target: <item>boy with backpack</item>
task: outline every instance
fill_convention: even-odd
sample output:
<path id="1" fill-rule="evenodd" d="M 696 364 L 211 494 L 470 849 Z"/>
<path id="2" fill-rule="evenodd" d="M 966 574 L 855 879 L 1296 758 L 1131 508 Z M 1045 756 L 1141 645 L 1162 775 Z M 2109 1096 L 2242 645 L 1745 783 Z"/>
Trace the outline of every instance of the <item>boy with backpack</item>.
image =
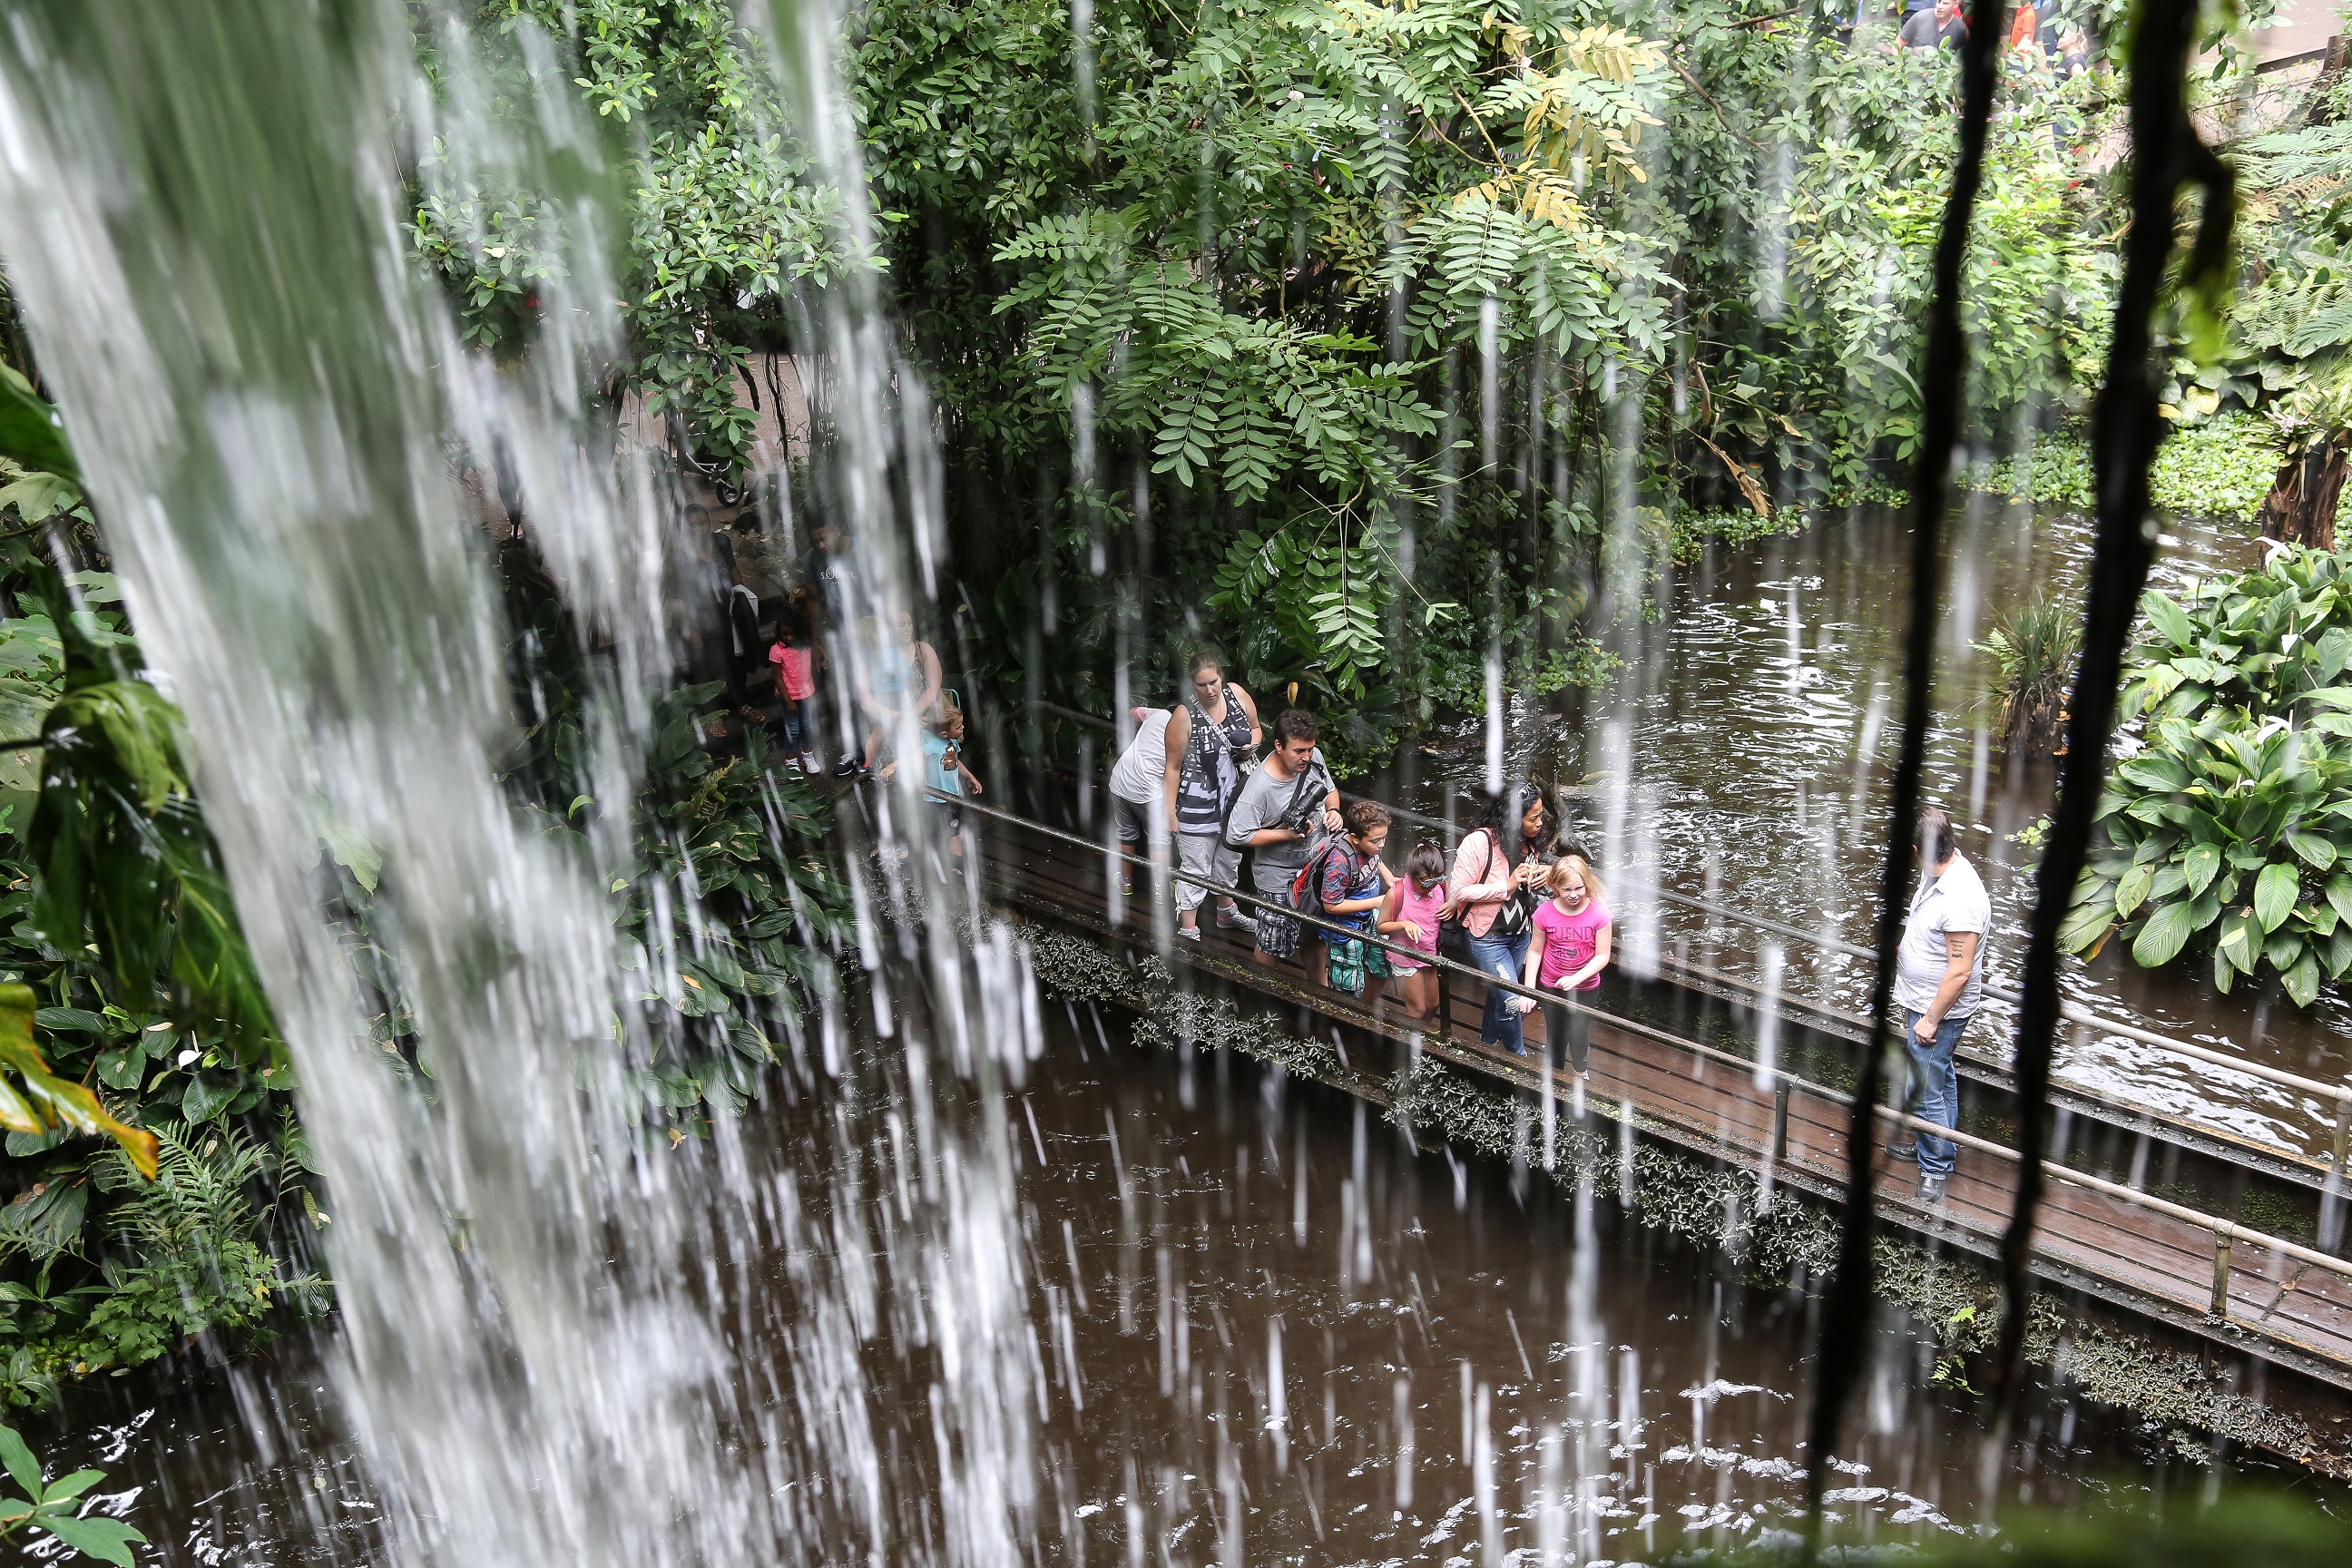
<path id="1" fill-rule="evenodd" d="M 1257 910 L 1253 957 L 1259 963 L 1273 967 L 1290 958 L 1297 949 L 1300 926 L 1295 916 L 1279 911 L 1297 907 L 1291 902 L 1292 889 L 1322 833 L 1342 828 L 1338 790 L 1317 749 L 1319 729 L 1311 714 L 1291 708 L 1276 718 L 1274 749 L 1236 795 L 1224 824 L 1223 837 L 1229 847 L 1254 850 L 1253 883 L 1260 896 L 1276 908 Z"/>

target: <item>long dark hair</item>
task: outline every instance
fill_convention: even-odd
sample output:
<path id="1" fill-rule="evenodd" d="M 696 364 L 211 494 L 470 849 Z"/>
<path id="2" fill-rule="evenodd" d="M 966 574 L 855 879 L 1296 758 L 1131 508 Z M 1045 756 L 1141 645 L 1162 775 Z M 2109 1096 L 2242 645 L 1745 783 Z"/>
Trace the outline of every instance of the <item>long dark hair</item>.
<path id="1" fill-rule="evenodd" d="M 1529 855 L 1549 858 L 1558 853 L 1564 835 L 1564 823 L 1551 790 L 1537 782 L 1528 779 L 1487 796 L 1473 826 L 1473 831 L 1488 830 L 1514 864 Z M 1544 831 L 1538 840 L 1530 842 L 1524 837 L 1520 825 L 1530 805 L 1540 803 L 1544 812 Z"/>

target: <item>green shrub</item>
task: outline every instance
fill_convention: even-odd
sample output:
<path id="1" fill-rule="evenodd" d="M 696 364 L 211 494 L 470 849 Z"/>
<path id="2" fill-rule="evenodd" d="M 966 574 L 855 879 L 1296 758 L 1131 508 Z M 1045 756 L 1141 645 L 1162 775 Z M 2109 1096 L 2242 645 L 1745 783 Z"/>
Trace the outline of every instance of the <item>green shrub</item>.
<path id="1" fill-rule="evenodd" d="M 2226 992 L 2238 976 L 2269 969 L 2298 1005 L 2310 1005 L 2324 978 L 2340 978 L 2352 964 L 2352 686 L 2336 684 L 2352 660 L 2352 586 L 2344 555 L 2292 548 L 2278 551 L 2264 569 L 2208 580 L 2181 601 L 2154 591 L 2143 600 L 2148 628 L 2129 657 L 2120 714 L 2144 720 L 2145 744 L 2116 765 L 2098 809 L 2099 835 L 2061 941 L 2073 952 L 2092 953 L 2120 931 L 2141 965 L 2167 964 L 2192 942 L 2211 945 L 2214 983 Z"/>
<path id="2" fill-rule="evenodd" d="M 2250 522 L 2257 516 L 2284 459 L 2274 426 L 2267 420 L 2247 413 L 2219 416 L 2199 425 L 2178 426 L 2160 444 L 2150 473 L 2151 499 L 2158 510 L 2176 514 Z"/>
<path id="3" fill-rule="evenodd" d="M 2082 626 L 2080 612 L 2068 598 L 2049 595 L 1995 616 L 1983 642 L 1974 645 L 1993 660 L 1994 678 L 1990 694 L 2007 744 L 2042 752 L 2054 752 L 2063 740 L 2064 706 L 2080 651 Z"/>
<path id="4" fill-rule="evenodd" d="M 2150 474 L 2151 501 L 2158 510 L 2182 516 L 2250 523 L 2257 515 L 2284 458 L 2275 427 L 2266 419 L 2245 414 L 2233 414 L 2172 428 L 2159 447 Z M 1975 489 L 2045 505 L 2088 512 L 2096 498 L 2086 439 L 2069 432 L 2040 438 L 2028 455 L 2007 458 L 1970 471 L 1965 481 Z"/>

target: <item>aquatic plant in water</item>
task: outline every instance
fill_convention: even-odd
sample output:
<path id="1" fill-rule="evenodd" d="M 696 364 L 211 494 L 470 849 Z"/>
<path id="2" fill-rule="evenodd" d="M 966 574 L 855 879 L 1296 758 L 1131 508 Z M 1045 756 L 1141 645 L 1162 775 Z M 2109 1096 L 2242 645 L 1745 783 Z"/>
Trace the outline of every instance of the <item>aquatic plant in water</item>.
<path id="1" fill-rule="evenodd" d="M 49 1481 L 40 1462 L 14 1428 L 0 1424 L 0 1462 L 25 1496 L 0 1498 L 0 1540 L 9 1540 L 24 1531 L 50 1537 L 58 1546 L 121 1568 L 132 1568 L 135 1560 L 129 1550 L 130 1543 L 146 1543 L 148 1538 L 135 1528 L 110 1517 L 85 1517 L 83 1497 L 105 1478 L 107 1472 L 89 1468 Z M 51 1555 L 55 1547 L 27 1546 L 28 1554 Z"/>
<path id="2" fill-rule="evenodd" d="M 2100 803 L 2093 854 L 2061 938 L 2067 950 L 2091 955 L 2118 932 L 2129 939 L 2133 960 L 2147 967 L 2169 963 L 2192 943 L 2211 945 L 2213 982 L 2225 992 L 2242 975 L 2274 973 L 2297 1005 L 2310 1005 L 2323 982 L 2352 970 L 2352 685 L 2341 683 L 2352 658 L 2352 589 L 2344 555 L 2283 547 L 2263 569 L 2204 581 L 2181 599 L 2153 591 L 2143 599 L 2147 629 L 2131 652 L 2119 711 L 2142 722 L 2144 745 L 2116 765 Z"/>
<path id="3" fill-rule="evenodd" d="M 2065 700 L 2080 650 L 2082 626 L 2075 605 L 2054 596 L 2044 596 L 1996 614 L 1979 649 L 1992 658 L 1993 678 L 1988 693 L 2006 744 L 2018 750 L 2042 755 L 2055 754 L 2063 740 Z"/>

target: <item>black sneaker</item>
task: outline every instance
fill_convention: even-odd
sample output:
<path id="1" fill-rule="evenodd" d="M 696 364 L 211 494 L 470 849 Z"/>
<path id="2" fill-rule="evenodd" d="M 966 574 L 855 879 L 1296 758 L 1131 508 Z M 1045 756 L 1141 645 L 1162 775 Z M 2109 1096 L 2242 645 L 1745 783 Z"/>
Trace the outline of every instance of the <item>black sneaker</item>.
<path id="1" fill-rule="evenodd" d="M 861 775 L 866 770 L 861 761 L 850 756 L 838 763 L 830 770 L 832 776 L 840 779 L 850 779 Z"/>
<path id="2" fill-rule="evenodd" d="M 1932 1175 L 1923 1176 L 1918 1192 L 1918 1201 L 1925 1205 L 1934 1206 L 1941 1205 L 1946 1195 L 1947 1178 Z"/>
<path id="3" fill-rule="evenodd" d="M 1905 1141 L 1890 1143 L 1886 1148 L 1886 1153 L 1896 1161 L 1917 1163 L 1917 1149 L 1916 1141 Z"/>

